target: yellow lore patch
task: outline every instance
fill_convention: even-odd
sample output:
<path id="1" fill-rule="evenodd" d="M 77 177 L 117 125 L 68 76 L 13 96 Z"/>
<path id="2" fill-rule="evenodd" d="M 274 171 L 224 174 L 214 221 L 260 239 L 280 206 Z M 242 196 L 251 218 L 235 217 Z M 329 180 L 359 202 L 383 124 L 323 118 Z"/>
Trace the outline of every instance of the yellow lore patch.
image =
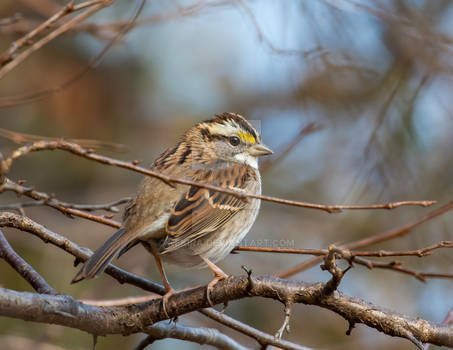
<path id="1" fill-rule="evenodd" d="M 238 135 L 243 141 L 250 143 L 256 143 L 255 137 L 250 133 L 248 132 L 240 131 L 239 130 Z"/>

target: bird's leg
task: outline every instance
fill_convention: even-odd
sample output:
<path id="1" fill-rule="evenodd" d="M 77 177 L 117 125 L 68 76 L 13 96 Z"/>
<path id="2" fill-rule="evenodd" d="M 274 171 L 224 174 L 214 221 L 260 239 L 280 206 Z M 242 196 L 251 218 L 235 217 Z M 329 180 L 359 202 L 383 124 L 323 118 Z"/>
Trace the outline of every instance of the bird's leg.
<path id="1" fill-rule="evenodd" d="M 162 306 L 164 313 L 169 320 L 170 318 L 169 314 L 168 316 L 167 307 L 168 299 L 176 292 L 171 286 L 168 280 L 160 258 L 158 252 L 148 243 L 144 244 L 146 248 L 153 256 L 156 262 L 157 266 L 162 278 L 165 289 L 165 293 L 162 297 Z"/>
<path id="2" fill-rule="evenodd" d="M 213 280 L 208 284 L 206 292 L 208 302 L 211 307 L 215 306 L 210 297 L 210 293 L 212 289 L 216 283 L 229 277 L 229 275 L 228 275 L 224 272 L 216 265 L 202 255 L 200 255 L 200 257 L 214 273 L 215 276 Z"/>

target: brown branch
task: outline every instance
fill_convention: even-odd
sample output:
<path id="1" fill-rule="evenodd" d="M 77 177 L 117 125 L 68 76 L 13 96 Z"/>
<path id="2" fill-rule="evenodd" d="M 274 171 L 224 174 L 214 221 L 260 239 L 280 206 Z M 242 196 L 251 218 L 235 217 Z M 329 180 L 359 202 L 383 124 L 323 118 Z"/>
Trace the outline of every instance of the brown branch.
<path id="1" fill-rule="evenodd" d="M 409 251 L 394 251 L 352 251 L 339 247 L 332 246 L 328 249 L 303 249 L 281 248 L 260 247 L 248 246 L 238 246 L 233 249 L 232 253 L 243 251 L 265 253 L 295 254 L 304 255 L 312 255 L 322 257 L 326 257 L 332 252 L 336 254 L 336 258 L 341 258 L 347 260 L 350 264 L 355 263 L 366 267 L 370 269 L 376 268 L 387 269 L 413 276 L 422 282 L 426 282 L 426 278 L 444 278 L 453 279 L 453 274 L 441 273 L 421 272 L 413 269 L 402 267 L 402 262 L 398 261 L 386 262 L 376 262 L 364 259 L 361 257 L 382 257 L 405 256 L 412 256 L 423 257 L 432 254 L 432 251 L 441 248 L 453 248 L 453 241 L 443 241 L 425 248 Z"/>
<path id="2" fill-rule="evenodd" d="M 54 295 L 59 293 L 47 283 L 41 275 L 36 271 L 22 258 L 18 255 L 10 245 L 6 238 L 0 229 L 0 259 L 4 260 L 26 280 L 38 293 L 52 294 Z"/>
<path id="3" fill-rule="evenodd" d="M 387 251 L 383 250 L 375 251 L 352 251 L 339 247 L 334 247 L 335 251 L 341 258 L 349 259 L 360 256 L 373 257 L 407 256 L 412 256 L 423 257 L 432 254 L 432 251 L 441 248 L 453 248 L 453 241 L 442 241 L 438 243 L 418 250 L 402 251 Z M 270 253 L 293 254 L 323 256 L 327 255 L 329 253 L 329 249 L 305 249 L 283 248 L 249 246 L 248 246 L 237 246 L 233 249 L 232 253 L 240 251 Z"/>
<path id="4" fill-rule="evenodd" d="M 60 35 L 64 33 L 77 24 L 83 21 L 87 18 L 94 14 L 105 7 L 109 6 L 114 0 L 103 0 L 103 1 L 87 9 L 83 12 L 69 20 L 44 37 L 33 44 L 30 47 L 19 54 L 3 66 L 0 70 L 0 80 L 7 74 L 10 72 L 26 59 L 30 55 Z"/>
<path id="5" fill-rule="evenodd" d="M 12 181 L 5 177 L 3 182 L 0 186 L 0 193 L 7 191 L 12 191 L 20 195 L 24 195 L 38 201 L 39 205 L 45 205 L 53 208 L 70 217 L 75 216 L 81 217 L 91 221 L 117 228 L 121 226 L 119 222 L 100 216 L 92 214 L 80 209 L 76 205 L 60 201 L 52 197 L 46 193 L 37 191 L 31 188 L 20 185 Z M 91 209 L 84 209 L 89 211 L 96 210 L 93 206 Z"/>
<path id="6" fill-rule="evenodd" d="M 96 140 L 88 139 L 67 139 L 68 142 L 75 143 L 81 145 L 82 147 L 89 148 L 107 150 L 115 152 L 125 152 L 129 151 L 129 147 L 123 144 L 113 143 Z M 57 141 L 62 138 L 45 137 L 45 136 L 22 133 L 17 132 L 2 128 L 0 128 L 0 136 L 19 144 L 24 144 L 43 140 L 50 141 Z"/>
<path id="7" fill-rule="evenodd" d="M 366 238 L 341 245 L 342 248 L 355 249 L 389 240 L 399 237 L 402 237 L 410 233 L 413 229 L 446 213 L 453 210 L 453 201 L 445 205 L 432 211 L 420 219 L 400 227 L 371 236 Z M 289 277 L 303 271 L 316 265 L 323 260 L 318 257 L 316 257 L 303 262 L 281 272 L 276 276 L 283 278 Z"/>
<path id="8" fill-rule="evenodd" d="M 435 203 L 435 201 L 403 201 L 383 204 L 365 205 L 323 205 L 297 201 L 278 198 L 276 197 L 241 192 L 227 188 L 221 187 L 164 174 L 135 165 L 134 163 L 122 161 L 96 154 L 76 144 L 71 143 L 63 140 L 57 141 L 39 141 L 19 148 L 8 158 L 1 163 L 0 174 L 6 174 L 10 168 L 14 160 L 33 152 L 45 150 L 53 150 L 57 149 L 66 151 L 81 157 L 104 164 L 123 168 L 157 178 L 171 186 L 176 183 L 186 185 L 194 186 L 232 195 L 241 198 L 253 198 L 286 205 L 321 210 L 331 213 L 336 213 L 342 210 L 387 209 L 393 209 L 401 206 L 414 205 L 426 207 Z"/>
<path id="9" fill-rule="evenodd" d="M 320 306 L 339 314 L 351 324 L 362 323 L 389 335 L 408 339 L 422 349 L 422 343 L 430 343 L 443 346 L 453 346 L 453 328 L 445 326 L 437 325 L 419 318 L 414 319 L 382 309 L 357 298 L 350 297 L 339 292 L 325 294 L 325 283 L 309 284 L 301 282 L 283 280 L 271 277 L 259 277 L 245 276 L 243 277 L 231 277 L 214 285 L 210 294 L 213 302 L 217 304 L 249 297 L 262 297 L 274 299 L 285 303 L 289 302 Z M 34 293 L 18 292 L 0 288 L 0 315 L 30 321 L 57 324 L 86 331 L 95 335 L 118 334 L 130 334 L 145 331 L 148 326 L 167 318 L 161 304 L 161 299 L 124 307 L 97 307 L 81 303 L 66 295 L 53 296 L 49 295 L 36 296 Z M 168 300 L 167 309 L 168 314 L 173 317 L 204 308 L 209 307 L 205 287 L 198 287 L 173 294 Z"/>
<path id="10" fill-rule="evenodd" d="M 33 38 L 37 36 L 47 29 L 50 28 L 58 22 L 59 20 L 68 15 L 79 10 L 95 5 L 101 4 L 104 0 L 87 1 L 87 2 L 75 5 L 73 0 L 71 0 L 62 8 L 52 16 L 41 24 L 29 32 L 21 38 L 17 40 L 11 44 L 9 49 L 0 57 L 0 67 L 11 61 L 19 50 L 31 43 Z"/>
<path id="11" fill-rule="evenodd" d="M 352 262 L 365 266 L 371 269 L 375 268 L 386 269 L 405 274 L 410 275 L 422 282 L 425 283 L 427 278 L 436 278 L 453 279 L 453 274 L 442 273 L 432 272 L 424 272 L 409 268 L 403 267 L 403 263 L 401 261 L 381 262 L 372 261 L 365 259 L 355 257 L 357 258 L 352 259 Z"/>
<path id="12" fill-rule="evenodd" d="M 114 213 L 118 213 L 120 209 L 116 206 L 126 203 L 130 201 L 131 197 L 126 197 L 111 203 L 101 204 L 78 204 L 65 202 L 61 202 L 63 207 L 68 208 L 77 209 L 91 212 L 92 211 L 103 210 L 108 211 Z M 0 211 L 4 211 L 19 210 L 23 208 L 30 207 L 45 206 L 49 203 L 45 200 L 38 200 L 33 202 L 26 202 L 14 203 L 2 206 L 0 206 Z M 0 193 L 1 191 L 1 185 L 0 187 Z"/>

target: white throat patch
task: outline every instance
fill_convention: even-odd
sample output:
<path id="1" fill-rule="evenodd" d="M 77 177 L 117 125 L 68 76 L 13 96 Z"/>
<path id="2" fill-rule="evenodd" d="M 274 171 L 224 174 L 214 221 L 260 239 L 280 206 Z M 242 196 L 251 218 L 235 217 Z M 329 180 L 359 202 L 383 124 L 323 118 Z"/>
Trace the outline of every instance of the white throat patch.
<path id="1" fill-rule="evenodd" d="M 248 165 L 256 169 L 258 169 L 258 162 L 257 158 L 252 156 L 249 154 L 245 152 L 244 152 L 234 156 L 235 159 L 240 162 Z"/>

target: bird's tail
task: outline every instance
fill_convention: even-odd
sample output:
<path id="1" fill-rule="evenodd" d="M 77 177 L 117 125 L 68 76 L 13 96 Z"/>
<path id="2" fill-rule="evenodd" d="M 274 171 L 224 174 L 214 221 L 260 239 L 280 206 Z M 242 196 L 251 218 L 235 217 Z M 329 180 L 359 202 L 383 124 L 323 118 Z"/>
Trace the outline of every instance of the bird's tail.
<path id="1" fill-rule="evenodd" d="M 125 229 L 120 229 L 111 237 L 98 249 L 94 253 L 85 263 L 81 269 L 76 275 L 71 282 L 71 284 L 78 282 L 84 279 L 90 279 L 96 277 L 103 272 L 114 257 L 126 246 L 133 240 L 132 235 L 128 235 Z"/>

